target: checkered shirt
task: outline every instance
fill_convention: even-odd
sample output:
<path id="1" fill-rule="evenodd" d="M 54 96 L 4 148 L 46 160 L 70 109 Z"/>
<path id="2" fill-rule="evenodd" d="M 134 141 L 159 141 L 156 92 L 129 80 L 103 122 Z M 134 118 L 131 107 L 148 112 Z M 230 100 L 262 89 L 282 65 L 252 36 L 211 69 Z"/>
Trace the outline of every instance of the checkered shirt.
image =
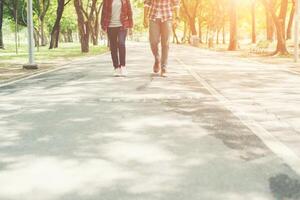
<path id="1" fill-rule="evenodd" d="M 160 17 L 162 22 L 172 19 L 173 13 L 174 8 L 178 8 L 179 6 L 180 0 L 145 0 L 144 2 L 144 6 L 147 7 L 149 7 L 150 11 L 149 12 L 149 19 L 152 20 L 156 20 L 157 17 L 160 11 Z"/>

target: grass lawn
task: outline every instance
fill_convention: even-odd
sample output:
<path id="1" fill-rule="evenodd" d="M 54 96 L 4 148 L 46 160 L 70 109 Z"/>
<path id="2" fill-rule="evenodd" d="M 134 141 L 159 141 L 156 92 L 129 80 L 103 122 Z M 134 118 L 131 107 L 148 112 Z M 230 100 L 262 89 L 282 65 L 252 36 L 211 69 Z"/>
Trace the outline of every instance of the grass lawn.
<path id="1" fill-rule="evenodd" d="M 47 46 L 43 47 L 35 48 L 35 58 L 37 63 L 52 63 L 59 60 L 61 61 L 63 60 L 67 61 L 78 57 L 98 55 L 103 53 L 107 51 L 107 47 L 103 46 L 90 46 L 90 53 L 81 53 L 80 44 L 76 43 L 61 43 L 57 49 L 49 50 Z M 26 63 L 28 59 L 27 46 L 23 44 L 19 49 L 18 55 L 15 51 L 15 45 L 9 44 L 5 46 L 5 50 L 0 50 L 0 67 L 6 67 L 15 64 L 22 64 Z"/>

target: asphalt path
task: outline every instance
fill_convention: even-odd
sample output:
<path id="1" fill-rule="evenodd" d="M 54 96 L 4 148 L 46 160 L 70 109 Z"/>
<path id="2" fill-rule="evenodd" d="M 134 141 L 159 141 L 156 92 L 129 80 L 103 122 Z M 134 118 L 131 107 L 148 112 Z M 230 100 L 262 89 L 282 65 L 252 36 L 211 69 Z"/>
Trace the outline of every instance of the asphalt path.
<path id="1" fill-rule="evenodd" d="M 169 75 L 166 79 L 151 75 L 152 57 L 147 43 L 128 43 L 128 62 L 129 76 L 125 78 L 112 78 L 112 68 L 109 54 L 82 59 L 60 69 L 0 86 L 0 200 L 7 200 L 228 200 L 270 200 L 300 199 L 300 89 L 300 75 L 288 70 L 285 66 L 264 64 L 220 53 L 183 46 L 172 46 L 170 56 Z"/>

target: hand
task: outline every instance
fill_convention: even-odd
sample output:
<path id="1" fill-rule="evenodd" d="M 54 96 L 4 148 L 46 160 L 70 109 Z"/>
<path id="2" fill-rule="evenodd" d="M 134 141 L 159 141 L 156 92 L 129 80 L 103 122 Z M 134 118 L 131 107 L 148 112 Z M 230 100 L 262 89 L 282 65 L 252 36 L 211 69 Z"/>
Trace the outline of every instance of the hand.
<path id="1" fill-rule="evenodd" d="M 101 29 L 103 33 L 107 33 L 107 29 L 105 29 L 101 28 Z"/>
<path id="2" fill-rule="evenodd" d="M 133 29 L 131 28 L 127 31 L 129 31 L 129 35 L 132 36 L 133 34 Z"/>
<path id="3" fill-rule="evenodd" d="M 146 17 L 144 19 L 144 27 L 147 28 L 149 27 L 149 19 L 150 18 Z"/>

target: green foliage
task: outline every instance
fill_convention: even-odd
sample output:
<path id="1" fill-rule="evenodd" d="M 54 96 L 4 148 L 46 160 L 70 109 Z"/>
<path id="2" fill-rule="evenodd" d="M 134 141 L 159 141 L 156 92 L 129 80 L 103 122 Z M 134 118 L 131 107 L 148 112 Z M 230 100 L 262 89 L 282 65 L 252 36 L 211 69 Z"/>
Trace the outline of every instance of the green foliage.
<path id="1" fill-rule="evenodd" d="M 75 57 L 78 57 L 83 56 L 80 50 L 80 46 L 81 45 L 77 44 L 63 43 L 65 44 L 61 44 L 61 48 L 50 50 L 46 47 L 40 47 L 38 52 L 36 52 L 36 58 L 37 62 L 53 61 L 53 59 L 71 59 Z M 0 60 L 4 63 L 7 61 L 8 62 L 11 60 L 17 60 L 22 63 L 23 62 L 24 64 L 27 60 L 28 55 L 27 54 L 27 45 L 22 45 L 19 50 L 19 54 L 18 55 L 10 53 L 13 52 L 15 47 L 13 44 L 7 44 L 5 50 L 1 50 L 0 56 Z M 88 54 L 84 54 L 85 56 L 98 55 L 107 51 L 107 48 L 103 46 L 93 46 Z"/>
<path id="2" fill-rule="evenodd" d="M 15 21 L 17 20 L 19 25 L 24 26 L 26 26 L 27 22 L 26 21 L 27 16 L 26 9 L 27 5 L 26 0 L 4 0 L 4 19 L 6 19 L 11 21 Z"/>
<path id="3" fill-rule="evenodd" d="M 135 32 L 141 32 L 145 31 L 143 24 L 143 15 L 144 11 L 143 13 L 144 5 L 143 0 L 134 0 L 131 2 L 132 4 L 134 16 L 134 28 Z"/>
<path id="4" fill-rule="evenodd" d="M 76 31 L 77 29 L 77 22 L 76 17 L 74 17 L 75 10 L 72 4 L 70 5 L 68 5 L 65 9 L 64 14 L 61 21 L 61 31 L 63 32 L 67 32 L 69 30 Z"/>
<path id="5" fill-rule="evenodd" d="M 74 31 L 76 31 L 77 27 L 77 21 L 75 15 L 75 11 L 73 5 L 73 4 L 69 3 L 65 8 L 63 16 L 61 22 L 61 30 L 62 32 L 66 32 L 68 29 Z M 56 16 L 57 2 L 55 1 L 53 1 L 46 16 L 46 25 L 49 33 L 52 29 L 55 21 L 56 20 Z"/>
<path id="6" fill-rule="evenodd" d="M 257 47 L 260 48 L 268 48 L 272 42 L 271 42 L 267 40 L 261 40 L 257 43 Z"/>

